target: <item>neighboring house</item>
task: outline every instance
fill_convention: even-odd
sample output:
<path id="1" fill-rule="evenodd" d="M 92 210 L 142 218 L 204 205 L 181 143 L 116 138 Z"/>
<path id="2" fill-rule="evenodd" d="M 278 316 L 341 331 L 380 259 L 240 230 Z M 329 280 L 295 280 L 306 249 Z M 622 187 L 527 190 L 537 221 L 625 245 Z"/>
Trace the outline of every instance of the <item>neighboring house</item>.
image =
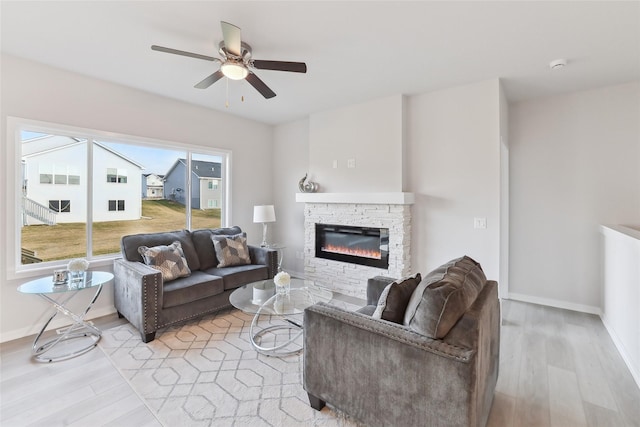
<path id="1" fill-rule="evenodd" d="M 221 207 L 222 193 L 221 170 L 221 163 L 194 160 L 191 162 L 192 186 L 191 205 L 192 209 L 212 209 Z M 164 177 L 164 193 L 166 198 L 175 201 L 184 205 L 187 197 L 185 193 L 186 183 L 186 159 L 177 159 Z"/>
<path id="2" fill-rule="evenodd" d="M 23 209 L 23 225 L 49 223 L 51 217 L 55 223 L 87 222 L 87 205 L 86 198 L 88 181 L 86 164 L 87 152 L 87 141 L 64 136 L 51 135 L 23 141 L 22 145 Z M 140 191 L 142 166 L 98 142 L 94 142 L 93 149 L 94 153 L 93 176 L 93 204 L 92 209 L 93 221 L 137 220 L 141 215 L 141 202 Z M 40 208 L 41 214 L 35 214 L 34 208 Z M 47 217 L 42 213 L 46 211 Z"/>
<path id="3" fill-rule="evenodd" d="M 160 175 L 151 173 L 149 174 L 142 174 L 142 199 L 160 199 L 164 198 L 164 183 L 163 181 L 164 175 Z"/>

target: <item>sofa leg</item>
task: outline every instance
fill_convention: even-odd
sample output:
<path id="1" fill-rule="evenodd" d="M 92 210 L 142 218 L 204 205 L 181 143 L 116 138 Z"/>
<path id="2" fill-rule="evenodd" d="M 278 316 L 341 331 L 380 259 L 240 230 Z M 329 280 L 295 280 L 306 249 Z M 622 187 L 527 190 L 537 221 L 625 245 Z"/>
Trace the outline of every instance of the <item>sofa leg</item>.
<path id="1" fill-rule="evenodd" d="M 122 319 L 123 317 L 124 319 L 124 315 L 118 311 L 117 310 L 117 314 L 118 318 Z"/>
<path id="2" fill-rule="evenodd" d="M 326 402 L 309 393 L 308 394 L 309 401 L 311 407 L 319 411 L 326 405 Z"/>
<path id="3" fill-rule="evenodd" d="M 148 343 L 154 340 L 155 338 L 156 332 L 154 331 L 155 332 L 147 333 L 148 334 L 141 333 L 141 338 L 144 343 Z"/>

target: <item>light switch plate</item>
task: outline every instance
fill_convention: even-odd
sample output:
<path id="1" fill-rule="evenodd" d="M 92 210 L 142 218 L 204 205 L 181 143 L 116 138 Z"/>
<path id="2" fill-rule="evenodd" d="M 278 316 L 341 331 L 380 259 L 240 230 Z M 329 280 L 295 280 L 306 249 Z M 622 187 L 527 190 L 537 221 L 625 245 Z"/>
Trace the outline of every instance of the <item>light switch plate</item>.
<path id="1" fill-rule="evenodd" d="M 474 218 L 474 228 L 477 229 L 486 229 L 487 227 L 487 220 L 486 218 L 482 218 L 476 217 L 478 218 Z"/>

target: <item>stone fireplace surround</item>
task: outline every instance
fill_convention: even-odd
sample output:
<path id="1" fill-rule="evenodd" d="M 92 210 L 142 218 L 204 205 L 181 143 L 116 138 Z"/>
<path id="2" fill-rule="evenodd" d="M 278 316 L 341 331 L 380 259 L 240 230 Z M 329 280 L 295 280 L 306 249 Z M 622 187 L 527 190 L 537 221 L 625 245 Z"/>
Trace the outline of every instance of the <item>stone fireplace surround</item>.
<path id="1" fill-rule="evenodd" d="M 411 220 L 411 206 L 414 201 L 413 193 L 298 193 L 295 201 L 305 203 L 304 212 L 305 219 L 304 266 L 305 277 L 336 292 L 360 298 L 366 298 L 366 289 L 367 279 L 379 275 L 399 278 L 410 274 Z M 315 257 L 315 223 L 385 228 L 389 228 L 389 269 L 384 269 L 318 258 Z"/>

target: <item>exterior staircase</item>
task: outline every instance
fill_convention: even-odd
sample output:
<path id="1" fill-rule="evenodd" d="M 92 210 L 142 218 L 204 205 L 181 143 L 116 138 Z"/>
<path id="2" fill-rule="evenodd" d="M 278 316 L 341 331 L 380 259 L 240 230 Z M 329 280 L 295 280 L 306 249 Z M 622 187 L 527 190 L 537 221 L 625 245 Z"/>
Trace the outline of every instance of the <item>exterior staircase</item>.
<path id="1" fill-rule="evenodd" d="M 24 248 L 21 248 L 21 262 L 23 265 L 26 264 L 39 263 L 43 261 L 43 260 L 37 257 L 34 251 L 29 250 Z"/>
<path id="2" fill-rule="evenodd" d="M 27 217 L 31 217 L 40 221 L 45 224 L 50 225 L 56 225 L 56 220 L 57 212 L 56 212 L 41 204 L 36 202 L 33 200 L 26 197 L 22 197 L 22 209 L 23 225 L 27 225 Z"/>

